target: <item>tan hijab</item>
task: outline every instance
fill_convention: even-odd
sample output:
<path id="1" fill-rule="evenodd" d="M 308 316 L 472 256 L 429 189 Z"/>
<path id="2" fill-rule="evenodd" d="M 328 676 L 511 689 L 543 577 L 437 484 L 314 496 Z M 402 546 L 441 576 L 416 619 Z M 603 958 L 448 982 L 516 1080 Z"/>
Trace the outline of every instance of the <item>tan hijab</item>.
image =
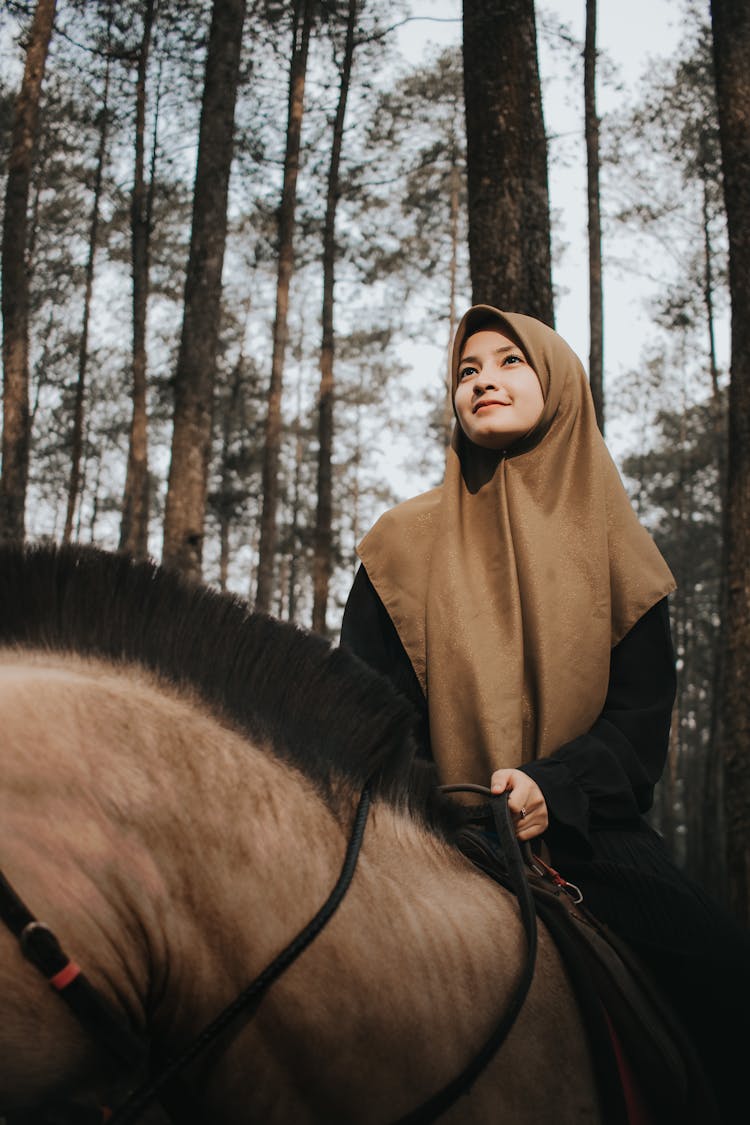
<path id="1" fill-rule="evenodd" d="M 502 452 L 482 449 L 468 441 L 456 423 L 442 486 L 397 506 L 383 515 L 359 545 L 358 553 L 397 630 L 427 697 L 433 753 L 443 782 L 488 783 L 493 769 L 515 766 L 549 753 L 590 728 L 602 710 L 608 686 L 610 650 L 648 609 L 675 587 L 674 579 L 648 532 L 640 525 L 597 426 L 588 381 L 578 357 L 553 330 L 532 318 L 479 305 L 466 312 L 455 335 L 451 367 L 452 391 L 465 339 L 480 329 L 493 326 L 517 341 L 540 380 L 546 405 L 534 430 Z"/>

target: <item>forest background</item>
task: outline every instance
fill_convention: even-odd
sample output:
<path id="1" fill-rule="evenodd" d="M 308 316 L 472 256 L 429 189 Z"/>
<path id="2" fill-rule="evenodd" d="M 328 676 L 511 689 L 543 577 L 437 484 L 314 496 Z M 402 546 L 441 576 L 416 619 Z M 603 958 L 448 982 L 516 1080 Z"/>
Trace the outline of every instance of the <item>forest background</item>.
<path id="1" fill-rule="evenodd" d="M 1 538 L 91 542 L 154 558 L 247 598 L 257 607 L 335 637 L 356 564 L 355 543 L 385 507 L 439 482 L 451 415 L 445 396 L 446 351 L 458 316 L 474 299 L 529 312 L 557 326 L 589 366 L 600 422 L 640 517 L 653 532 L 679 583 L 671 608 L 680 675 L 668 763 L 652 816 L 680 863 L 748 919 L 750 715 L 737 702 L 750 667 L 747 575 L 731 570 L 750 511 L 741 515 L 742 470 L 727 404 L 742 375 L 732 277 L 731 157 L 720 101 L 750 35 L 741 0 L 659 0 L 627 6 L 631 32 L 602 49 L 595 32 L 625 7 L 616 0 L 508 0 L 88 0 L 5 0 L 0 11 L 0 139 L 3 173 L 3 460 L 0 494 Z M 750 121 L 749 86 L 734 83 L 733 101 Z M 484 174 L 497 189 L 489 207 L 476 186 Z M 729 28 L 725 71 L 717 41 Z"/>

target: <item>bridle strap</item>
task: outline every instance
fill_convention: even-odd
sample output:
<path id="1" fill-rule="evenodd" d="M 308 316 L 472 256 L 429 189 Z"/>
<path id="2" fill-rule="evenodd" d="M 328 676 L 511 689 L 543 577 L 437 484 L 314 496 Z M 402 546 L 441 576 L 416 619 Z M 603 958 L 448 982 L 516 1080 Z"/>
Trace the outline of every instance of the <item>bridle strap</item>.
<path id="1" fill-rule="evenodd" d="M 315 939 L 334 914 L 347 892 L 355 871 L 361 847 L 370 806 L 369 790 L 365 787 L 360 798 L 340 874 L 336 883 L 327 899 L 312 919 L 251 983 L 204 1028 L 185 1049 L 168 1061 L 156 1077 L 142 1084 L 109 1118 L 108 1125 L 126 1125 L 137 1120 L 146 1107 L 155 1099 L 159 1091 L 215 1039 L 241 1014 L 252 1014 L 269 988 Z"/>
<path id="2" fill-rule="evenodd" d="M 460 1074 L 416 1109 L 399 1118 L 393 1125 L 424 1125 L 437 1119 L 461 1096 L 466 1094 L 506 1039 L 524 1003 L 533 978 L 537 948 L 537 933 L 535 904 L 524 870 L 524 866 L 507 802 L 508 792 L 494 794 L 486 787 L 466 784 L 440 787 L 442 793 L 469 792 L 477 793 L 489 799 L 496 830 L 505 856 L 511 888 L 517 899 L 527 942 L 526 958 L 517 983 L 509 1002 L 499 1022 L 479 1051 Z"/>
<path id="3" fill-rule="evenodd" d="M 94 1032 L 97 1041 L 130 1070 L 142 1061 L 145 1055 L 145 1046 L 120 1016 L 116 1010 L 91 983 L 77 964 L 68 957 L 54 931 L 37 919 L 17 893 L 4 874 L 0 870 L 0 919 L 18 940 L 22 953 L 47 980 L 50 985 L 66 1003 L 81 1024 L 89 1033 Z"/>

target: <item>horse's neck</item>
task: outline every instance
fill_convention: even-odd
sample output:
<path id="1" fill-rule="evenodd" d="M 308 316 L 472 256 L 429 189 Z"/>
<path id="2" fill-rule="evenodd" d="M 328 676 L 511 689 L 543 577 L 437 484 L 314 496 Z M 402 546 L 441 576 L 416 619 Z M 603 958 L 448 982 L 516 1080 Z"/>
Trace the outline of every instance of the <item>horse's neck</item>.
<path id="1" fill-rule="evenodd" d="M 63 663 L 53 656 L 39 656 L 20 666 L 0 664 L 0 703 L 3 724 L 4 784 L 0 798 L 0 853 L 4 870 L 37 914 L 56 929 L 71 952 L 88 968 L 94 981 L 139 1024 L 183 974 L 213 972 L 216 961 L 232 972 L 234 948 L 246 955 L 245 935 L 268 932 L 268 949 L 282 935 L 283 921 L 267 905 L 285 853 L 293 853 L 284 876 L 293 895 L 319 867 L 321 879 L 337 842 L 328 831 L 310 849 L 295 836 L 292 792 L 297 793 L 301 820 L 306 806 L 304 780 L 180 697 L 158 689 L 150 679 L 85 661 Z M 268 953 L 261 941 L 256 960 Z M 295 850 L 305 861 L 294 864 Z"/>
<path id="2" fill-rule="evenodd" d="M 154 685 L 110 673 L 40 671 L 15 681 L 0 672 L 6 764 L 1 844 L 7 874 L 109 997 L 153 1034 L 157 1050 L 172 1055 L 239 993 L 311 918 L 335 884 L 346 846 L 346 831 L 305 780 L 184 702 L 155 691 Z M 362 856 L 348 895 L 324 932 L 276 984 L 224 1052 L 209 1052 L 184 1079 L 211 1122 L 242 1125 L 250 1119 L 280 1125 L 343 1121 L 384 1122 L 416 1105 L 457 1073 L 485 1039 L 507 1000 L 522 959 L 521 933 L 514 904 L 447 847 L 393 809 L 377 805 L 367 827 Z M 504 1103 L 517 1125 L 549 1119 L 554 1107 L 522 1095 L 524 1026 L 540 1051 L 582 1070 L 586 1061 L 581 1047 L 572 1062 L 567 1056 L 577 1026 L 554 964 L 549 977 L 558 1005 L 554 1022 L 541 1021 L 534 993 L 502 1054 Z M 35 1003 L 49 1006 L 50 1021 L 60 1006 L 6 942 L 9 952 L 7 984 L 34 979 Z M 461 1122 L 489 1120 L 487 1103 L 461 1106 Z M 42 1091 L 38 1052 L 28 1057 L 33 1090 Z M 538 979 L 543 990 L 550 960 L 543 958 Z M 87 1047 L 79 1034 L 76 1049 L 79 1064 Z"/>
<path id="3" fill-rule="evenodd" d="M 93 663 L 43 656 L 19 658 L 13 654 L 0 661 L 0 707 L 3 725 L 3 786 L 0 792 L 0 852 L 2 867 L 34 913 L 53 929 L 96 986 L 135 1026 L 154 1034 L 165 1053 L 171 1053 L 210 1019 L 304 922 L 344 842 L 331 814 L 321 828 L 321 805 L 305 780 L 181 697 L 161 690 L 148 678 Z M 0 948 L 8 972 L 0 971 L 0 983 L 26 990 L 19 1003 L 42 1013 L 52 1031 L 45 1049 L 51 1090 L 69 1064 L 83 1070 L 95 1049 L 94 1037 L 78 1028 L 38 974 L 25 963 L 10 933 L 0 932 Z M 46 1076 L 29 1054 L 28 1065 L 36 1093 L 44 1094 Z M 275 902 L 281 882 L 282 906 Z"/>
<path id="4" fill-rule="evenodd" d="M 243 1125 L 250 1119 L 278 1125 L 347 1121 L 384 1123 L 420 1103 L 460 1072 L 483 1043 L 508 1002 L 525 954 L 516 901 L 477 872 L 453 849 L 397 810 L 376 802 L 365 832 L 362 854 L 348 894 L 322 934 L 270 989 L 251 1021 L 183 1077 L 207 1121 Z M 202 787 L 196 802 L 189 769 L 175 771 L 175 789 L 165 799 L 146 851 L 161 866 L 162 886 L 152 886 L 141 913 L 151 949 L 151 1028 L 160 1050 L 171 1056 L 235 998 L 316 913 L 339 877 L 350 825 L 340 823 L 306 779 L 223 730 L 213 730 L 201 769 Z M 528 1098 L 530 1049 L 560 1058 L 560 1035 L 565 1043 L 562 1061 L 586 1076 L 588 1065 L 578 1023 L 554 956 L 544 942 L 535 990 L 501 1058 L 503 1099 L 517 1125 L 549 1118 L 567 1122 L 555 1092 L 543 1087 Z M 488 1120 L 498 1089 L 489 1084 L 456 1111 L 461 1125 Z M 191 736 L 198 746 L 209 734 L 193 726 Z M 539 1012 L 544 1005 L 556 1014 L 551 1022 Z"/>
<path id="5" fill-rule="evenodd" d="M 526 953 L 516 900 L 477 872 L 452 849 L 389 807 L 376 806 L 365 836 L 362 856 L 347 897 L 325 930 L 268 993 L 255 1016 L 197 1082 L 211 1121 L 235 1125 L 258 1119 L 270 1125 L 314 1125 L 356 1121 L 361 1125 L 385 1125 L 417 1107 L 459 1075 L 485 1042 L 510 1001 Z M 524 1125 L 554 1120 L 559 1125 L 599 1122 L 589 1057 L 576 1006 L 548 936 L 541 931 L 537 970 L 529 997 L 508 1040 L 471 1091 L 440 1119 L 450 1125 L 475 1125 L 501 1119 Z M 302 912 L 310 916 L 335 880 L 344 844 L 333 832 L 337 856 Z M 282 901 L 288 868 L 279 856 L 277 884 Z M 284 942 L 294 936 L 300 912 L 288 920 Z M 566 1075 L 564 1097 L 552 1072 Z M 325 850 L 330 863 L 330 838 Z"/>
<path id="6" fill-rule="evenodd" d="M 310 919 L 333 886 L 346 844 L 345 833 L 310 784 L 294 771 L 245 747 L 243 771 L 234 781 L 225 777 L 216 789 L 225 795 L 200 813 L 200 846 L 176 856 L 169 897 L 169 913 L 163 918 L 167 984 L 156 1017 L 156 1033 L 170 1041 L 200 1030 L 254 978 Z"/>
<path id="7" fill-rule="evenodd" d="M 439 840 L 391 809 L 378 805 L 368 826 L 359 866 L 345 901 L 320 937 L 271 989 L 252 1021 L 197 1084 L 207 1098 L 211 1120 L 241 1123 L 249 1118 L 270 1122 L 387 1121 L 399 1110 L 409 1110 L 461 1071 L 473 1051 L 477 1050 L 509 998 L 523 955 L 523 936 L 515 904 Z M 269 902 L 268 919 L 277 912 L 285 920 L 274 946 L 278 951 L 315 912 L 335 880 L 344 850 L 340 833 L 328 828 L 324 864 L 315 863 L 301 890 L 293 867 L 305 866 L 321 840 L 320 827 L 294 861 L 292 841 L 278 849 L 275 902 Z M 235 991 L 258 969 L 252 923 L 237 937 L 238 949 L 245 948 L 245 958 L 235 957 Z M 249 915 L 256 892 L 250 872 L 245 887 Z M 242 879 L 238 876 L 235 902 L 243 897 Z"/>

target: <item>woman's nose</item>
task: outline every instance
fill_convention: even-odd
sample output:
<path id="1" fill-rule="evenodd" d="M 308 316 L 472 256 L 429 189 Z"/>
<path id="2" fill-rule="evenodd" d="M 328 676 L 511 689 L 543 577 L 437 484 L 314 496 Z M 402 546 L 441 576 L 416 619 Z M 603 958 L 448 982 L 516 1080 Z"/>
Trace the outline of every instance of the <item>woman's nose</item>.
<path id="1" fill-rule="evenodd" d="M 496 389 L 496 382 L 491 373 L 488 372 L 478 375 L 474 383 L 473 391 L 475 395 L 481 394 L 490 389 Z"/>

